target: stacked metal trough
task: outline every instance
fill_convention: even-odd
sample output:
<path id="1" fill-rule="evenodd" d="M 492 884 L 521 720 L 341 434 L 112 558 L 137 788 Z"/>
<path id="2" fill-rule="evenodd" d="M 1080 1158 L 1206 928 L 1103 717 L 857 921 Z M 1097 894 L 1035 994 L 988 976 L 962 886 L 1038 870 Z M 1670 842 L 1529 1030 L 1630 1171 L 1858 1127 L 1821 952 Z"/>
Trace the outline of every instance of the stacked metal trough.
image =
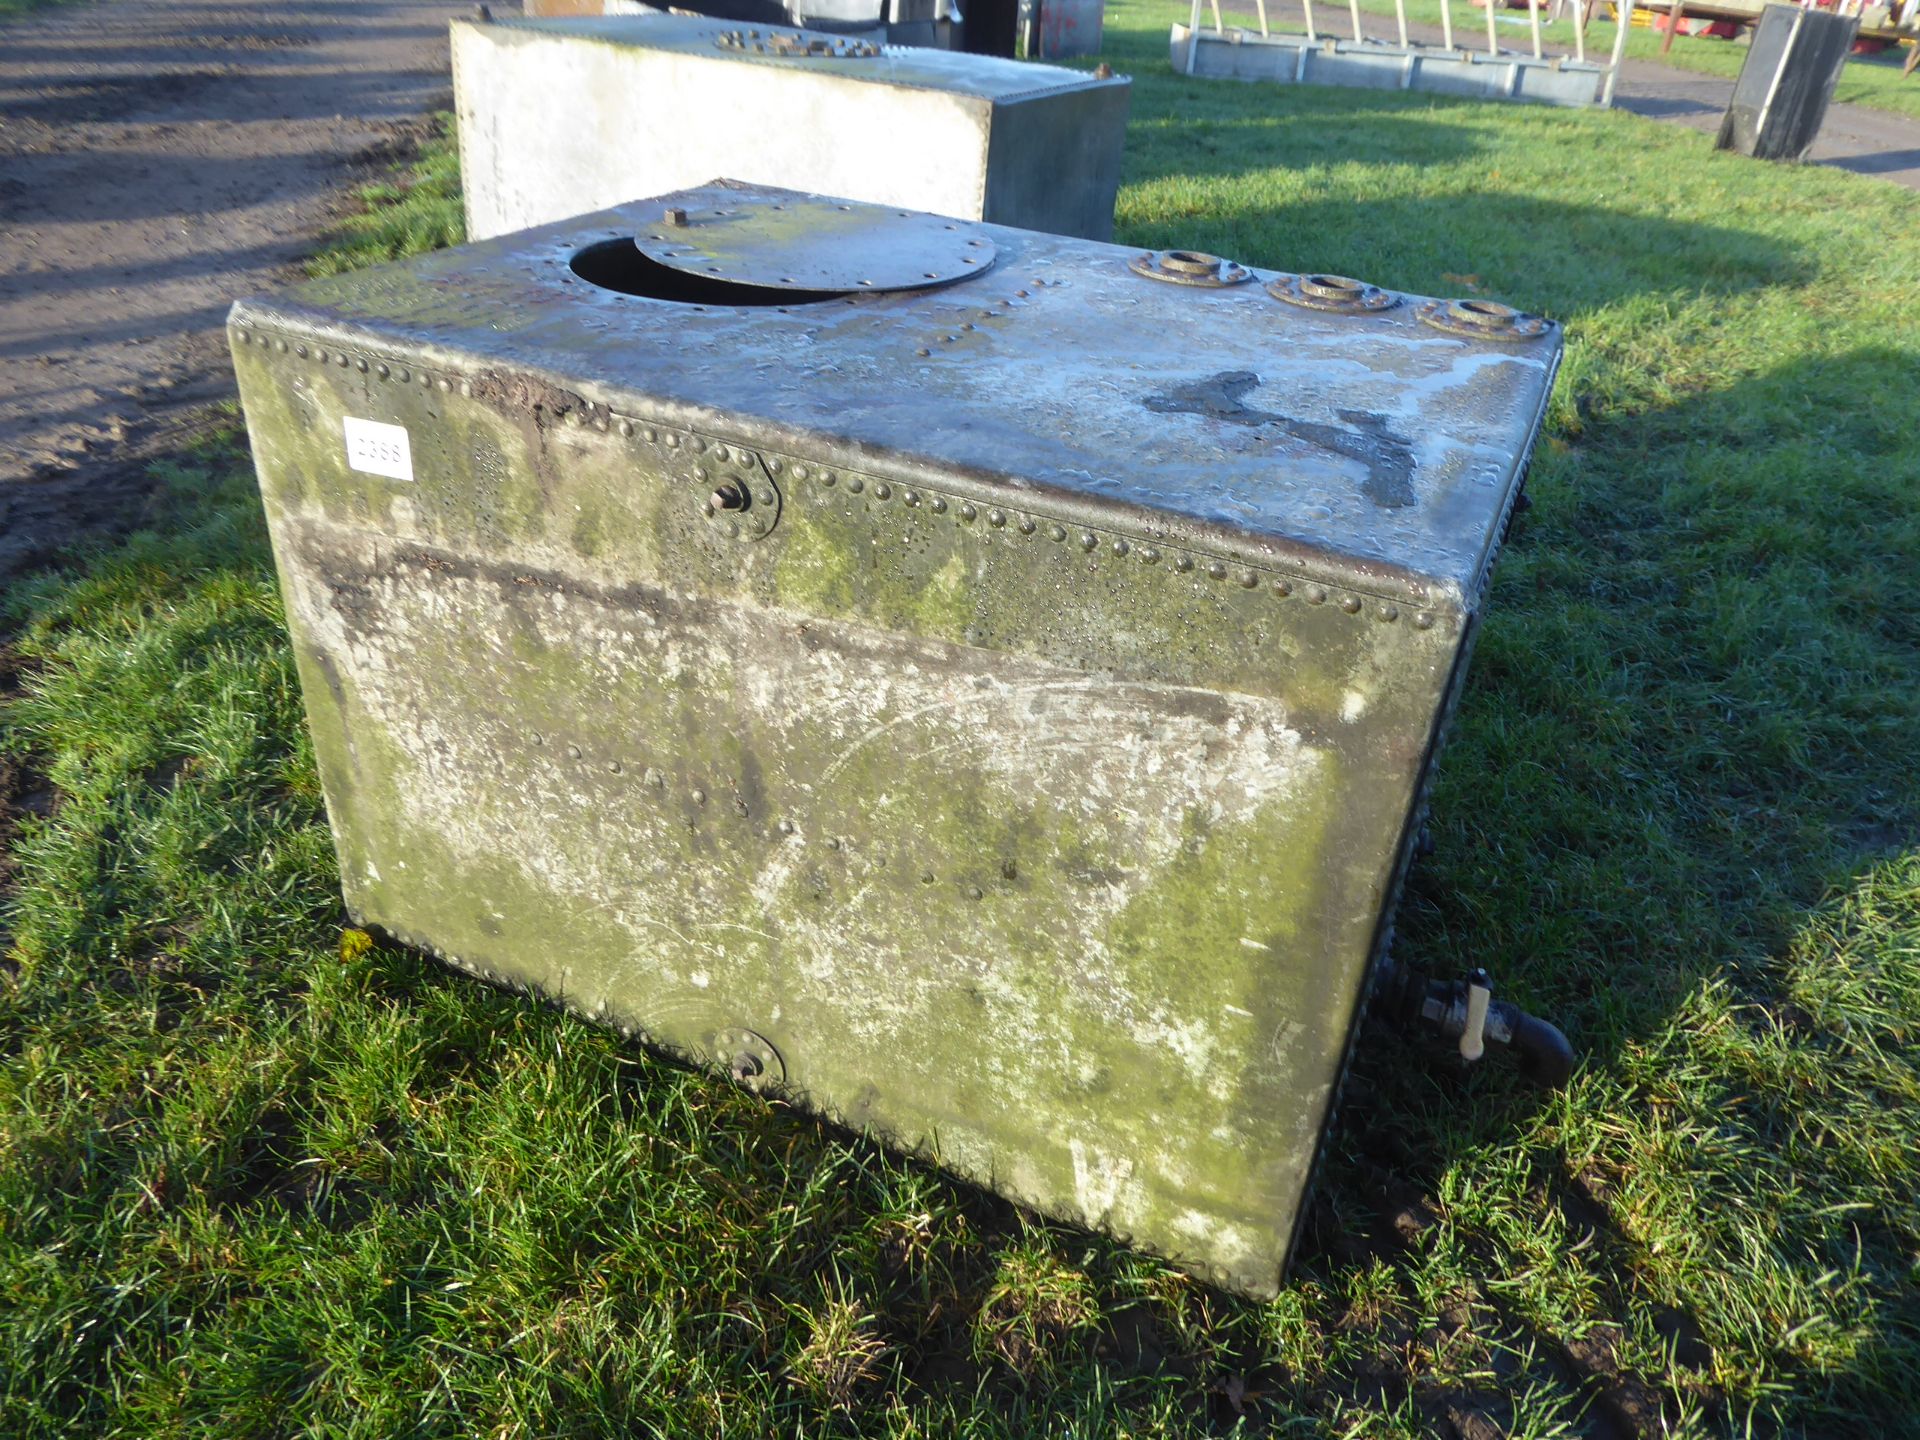
<path id="1" fill-rule="evenodd" d="M 722 177 L 1097 239 L 1110 237 L 1130 85 L 1127 79 L 965 53 L 882 46 L 827 33 L 663 15 L 454 23 L 452 29 L 456 101 L 469 237 L 485 238 Z"/>

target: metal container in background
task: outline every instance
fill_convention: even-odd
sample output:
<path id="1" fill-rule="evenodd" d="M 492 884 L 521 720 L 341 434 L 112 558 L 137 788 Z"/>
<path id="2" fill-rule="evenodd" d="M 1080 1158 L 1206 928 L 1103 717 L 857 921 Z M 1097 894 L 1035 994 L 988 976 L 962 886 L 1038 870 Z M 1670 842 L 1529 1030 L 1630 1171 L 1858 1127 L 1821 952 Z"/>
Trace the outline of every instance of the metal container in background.
<path id="1" fill-rule="evenodd" d="M 1755 29 L 1716 141 L 1716 147 L 1763 159 L 1797 161 L 1803 157 L 1817 136 L 1859 28 L 1859 16 L 1792 5 L 1768 5 Z"/>
<path id="2" fill-rule="evenodd" d="M 564 18 L 609 15 L 639 15 L 665 13 L 667 6 L 646 3 L 642 0 L 523 0 L 523 15 L 534 18 Z"/>
<path id="3" fill-rule="evenodd" d="M 1512 51 L 1494 53 L 1422 44 L 1399 45 L 1373 39 L 1351 40 L 1335 36 L 1277 32 L 1267 35 L 1236 29 L 1221 31 L 1176 22 L 1170 29 L 1169 60 L 1176 74 L 1288 85 L 1318 85 L 1360 89 L 1421 91 L 1484 100 L 1517 101 L 1572 107 L 1610 105 L 1610 65 L 1561 55 L 1537 57 Z"/>
<path id="4" fill-rule="evenodd" d="M 721 184 L 239 303 L 229 331 L 350 912 L 364 923 L 909 1149 L 1055 1217 L 1114 1231 L 1240 1291 L 1271 1296 L 1280 1281 L 1419 829 L 1429 780 L 1562 349 L 1556 326 L 1484 301 L 1428 301 L 1333 276 L 1276 274 L 1185 251 L 1153 253 L 791 192 Z M 1455 995 L 1466 1055 L 1501 1035 L 1479 982 Z"/>
<path id="5" fill-rule="evenodd" d="M 1104 14 L 1104 0 L 1037 0 L 1036 34 L 1038 47 L 1031 51 L 1043 60 L 1064 59 L 1101 54 Z"/>
<path id="6" fill-rule="evenodd" d="M 877 44 L 951 50 L 962 49 L 963 29 L 962 15 L 952 0 L 791 0 L 787 8 L 792 25 L 865 38 Z"/>
<path id="7" fill-rule="evenodd" d="M 784 5 L 764 0 L 709 0 L 705 3 L 671 8 L 739 23 L 743 11 L 749 12 L 752 25 L 787 24 L 854 36 L 880 44 L 916 46 L 943 49 L 964 49 L 965 29 L 962 15 L 952 0 L 789 0 Z M 524 0 L 523 15 L 539 18 L 668 13 L 669 7 L 635 0 Z"/>
<path id="8" fill-rule="evenodd" d="M 486 238 L 723 176 L 1099 240 L 1110 236 L 1130 87 L 1129 80 L 957 51 L 885 48 L 847 37 L 664 15 L 575 19 L 458 21 L 452 25 L 453 73 L 469 237 Z"/>

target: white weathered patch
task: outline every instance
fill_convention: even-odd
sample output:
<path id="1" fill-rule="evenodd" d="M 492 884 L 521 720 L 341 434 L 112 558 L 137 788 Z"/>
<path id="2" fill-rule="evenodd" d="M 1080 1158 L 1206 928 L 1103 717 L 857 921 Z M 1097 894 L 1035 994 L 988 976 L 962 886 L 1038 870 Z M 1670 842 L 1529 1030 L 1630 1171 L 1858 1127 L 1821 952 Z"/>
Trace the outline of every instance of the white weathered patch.
<path id="1" fill-rule="evenodd" d="M 1359 689 L 1349 689 L 1343 693 L 1341 705 L 1341 715 L 1343 720 L 1349 723 L 1357 722 L 1364 714 L 1368 705 L 1368 697 Z"/>
<path id="2" fill-rule="evenodd" d="M 1134 1179 L 1135 1163 L 1131 1157 L 1111 1154 L 1078 1138 L 1070 1138 L 1068 1144 L 1073 1169 L 1074 1201 L 1086 1224 L 1093 1227 L 1112 1224 L 1116 1212 L 1131 1212 L 1139 1202 L 1139 1186 Z"/>
<path id="3" fill-rule="evenodd" d="M 1273 1251 L 1273 1237 L 1256 1235 L 1240 1225 L 1192 1208 L 1175 1212 L 1168 1228 L 1185 1243 L 1184 1253 L 1205 1256 L 1216 1268 L 1244 1275 L 1259 1274 L 1277 1268 L 1278 1257 Z"/>
<path id="4" fill-rule="evenodd" d="M 771 916 L 781 914 L 785 908 L 780 902 L 782 894 L 792 877 L 802 852 L 798 846 L 786 846 L 774 850 L 753 880 L 752 891 L 754 898 L 764 912 Z"/>
<path id="5" fill-rule="evenodd" d="M 1209 1017 L 1176 1015 L 1163 1007 L 1155 1006 L 1146 1019 L 1129 1026 L 1130 1034 L 1142 1045 L 1162 1049 L 1177 1058 L 1193 1080 L 1212 1089 L 1226 1079 L 1216 1071 L 1213 1061 L 1221 1037 Z"/>

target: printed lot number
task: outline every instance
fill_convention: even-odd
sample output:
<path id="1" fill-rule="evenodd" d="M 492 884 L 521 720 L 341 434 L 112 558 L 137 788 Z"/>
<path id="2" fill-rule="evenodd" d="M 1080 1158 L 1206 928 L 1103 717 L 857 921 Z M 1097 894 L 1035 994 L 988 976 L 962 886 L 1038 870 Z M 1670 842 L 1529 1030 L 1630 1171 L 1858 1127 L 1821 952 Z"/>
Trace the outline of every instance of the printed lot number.
<path id="1" fill-rule="evenodd" d="M 357 471 L 405 481 L 414 480 L 408 431 L 402 426 L 350 417 L 344 419 L 347 460 L 351 468 Z"/>

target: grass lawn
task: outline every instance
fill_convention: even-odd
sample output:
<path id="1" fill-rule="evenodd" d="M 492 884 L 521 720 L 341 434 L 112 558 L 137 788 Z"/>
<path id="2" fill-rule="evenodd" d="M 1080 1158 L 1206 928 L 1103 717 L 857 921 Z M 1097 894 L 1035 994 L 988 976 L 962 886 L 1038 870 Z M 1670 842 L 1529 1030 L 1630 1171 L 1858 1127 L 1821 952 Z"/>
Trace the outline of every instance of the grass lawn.
<path id="1" fill-rule="evenodd" d="M 1833 96 L 1835 102 L 1854 103 L 1920 118 L 1920 76 L 1901 77 L 1906 51 L 1896 48 L 1877 55 L 1851 57 Z M 1745 42 L 1677 34 L 1670 51 L 1661 54 L 1665 33 L 1648 27 L 1630 27 L 1626 56 L 1730 78 L 1738 74 L 1748 52 Z M 1452 0 L 1451 11 L 1456 46 L 1485 50 L 1486 13 L 1463 0 Z M 1496 11 L 1498 42 L 1505 50 L 1531 51 L 1531 28 L 1526 10 Z M 1316 32 L 1350 39 L 1352 32 L 1349 6 L 1332 0 L 1313 0 Z M 1362 34 L 1381 41 L 1396 38 L 1394 0 L 1360 0 L 1360 8 L 1368 17 Z M 1575 27 L 1570 18 L 1554 25 L 1545 19 L 1551 0 L 1541 0 L 1543 47 L 1547 53 L 1574 53 Z M 1603 64 L 1611 57 L 1616 30 L 1604 10 L 1592 22 L 1587 32 L 1588 58 Z M 1305 32 L 1304 13 L 1298 0 L 1268 0 L 1270 27 L 1277 31 Z M 1404 0 L 1409 22 L 1440 26 L 1442 0 Z M 1254 0 L 1221 0 L 1228 24 L 1256 28 Z M 1203 7 L 1203 17 L 1210 17 L 1210 0 Z"/>
<path id="2" fill-rule="evenodd" d="M 1486 964 L 1518 1000 L 1565 1023 L 1587 1059 L 1571 1088 L 1550 1097 L 1369 1032 L 1291 1287 L 1266 1306 L 1227 1298 L 1105 1240 L 1050 1226 L 781 1107 L 655 1061 L 612 1035 L 347 932 L 252 480 L 238 439 L 214 439 L 169 467 L 173 511 L 155 530 L 15 586 L 0 603 L 0 795 L 8 799 L 0 974 L 0 1434 L 10 1436 L 906 1436 L 1467 1435 L 1915 1435 L 1920 1406 L 1920 802 L 1920 251 L 1920 197 L 1865 178 L 1713 155 L 1704 136 L 1627 117 L 1174 79 L 1163 58 L 1173 6 L 1116 0 L 1108 58 L 1137 77 L 1120 236 L 1434 293 L 1487 294 L 1564 319 L 1571 339 L 1525 517 L 1504 560 L 1435 803 L 1438 852 L 1416 872 L 1401 919 L 1400 953 L 1444 971 Z M 445 148 L 424 183 L 383 208 L 324 265 L 433 242 L 458 228 Z"/>
<path id="3" fill-rule="evenodd" d="M 56 5 L 71 3 L 71 0 L 0 0 L 0 22 Z"/>

